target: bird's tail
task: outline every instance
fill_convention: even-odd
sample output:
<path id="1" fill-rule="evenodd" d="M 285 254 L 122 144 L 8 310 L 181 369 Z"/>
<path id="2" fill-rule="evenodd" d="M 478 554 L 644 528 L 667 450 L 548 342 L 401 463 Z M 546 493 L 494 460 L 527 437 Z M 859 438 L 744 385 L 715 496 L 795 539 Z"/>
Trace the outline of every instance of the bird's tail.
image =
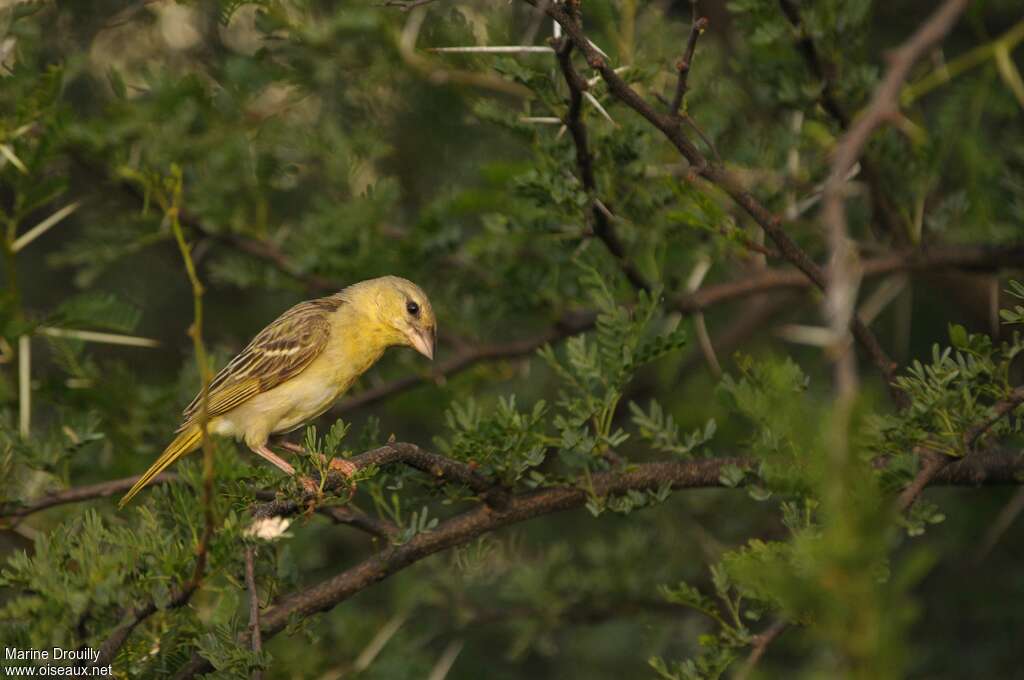
<path id="1" fill-rule="evenodd" d="M 155 477 L 177 460 L 198 447 L 202 437 L 201 429 L 194 425 L 187 428 L 177 435 L 175 439 L 170 443 L 152 466 L 144 473 L 119 502 L 119 508 L 123 508 L 133 497 Z"/>

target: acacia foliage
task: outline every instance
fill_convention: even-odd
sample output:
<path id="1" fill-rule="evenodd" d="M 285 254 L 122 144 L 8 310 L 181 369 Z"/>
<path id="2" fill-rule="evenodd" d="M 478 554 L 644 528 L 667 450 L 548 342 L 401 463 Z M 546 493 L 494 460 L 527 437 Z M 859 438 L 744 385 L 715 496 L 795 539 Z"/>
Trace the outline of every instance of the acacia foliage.
<path id="1" fill-rule="evenodd" d="M 893 500 L 917 475 L 923 450 L 954 459 L 994 448 L 1016 456 L 1021 424 L 1013 410 L 988 425 L 977 443 L 969 436 L 1018 385 L 1022 288 L 995 269 L 866 280 L 860 297 L 880 310 L 870 326 L 904 365 L 896 382 L 910 406 L 896 407 L 866 360 L 850 427 L 837 429 L 828 353 L 778 338 L 783 324 L 822 324 L 816 296 L 783 291 L 713 307 L 697 320 L 679 313 L 680 295 L 787 265 L 725 194 L 695 180 L 660 133 L 594 80 L 583 108 L 596 187 L 585 191 L 574 137 L 543 119 L 567 117 L 569 92 L 553 55 L 429 54 L 429 46 L 544 43 L 551 26 L 526 3 L 435 3 L 411 9 L 297 0 L 206 3 L 58 3 L 38 0 L 3 9 L 0 141 L 5 284 L 0 299 L 0 503 L 4 510 L 0 638 L 12 647 L 97 647 L 143 602 L 157 607 L 129 636 L 113 662 L 122 677 L 169 677 L 197 653 L 223 677 L 315 677 L 342 672 L 382 678 L 423 677 L 454 652 L 450 677 L 718 677 L 735 672 L 775 620 L 790 625 L 753 672 L 769 677 L 931 677 L 950 668 L 1012 676 L 1018 663 L 1006 634 L 1018 624 L 1011 532 L 984 550 L 978 544 L 1008 496 L 995 489 L 930 494 L 900 513 Z M 297 618 L 258 653 L 248 646 L 243 548 L 257 545 L 256 580 L 263 609 L 375 552 L 405 544 L 480 500 L 479 492 L 398 465 L 363 470 L 355 494 L 331 495 L 325 505 L 360 508 L 396 529 L 372 540 L 309 512 L 270 542 L 246 534 L 261 491 L 297 497 L 299 487 L 220 441 L 215 458 L 214 532 L 203 581 L 186 606 L 169 606 L 192 573 L 205 522 L 199 460 L 179 463 L 180 482 L 154 488 L 123 512 L 104 499 L 15 519 L 18 509 L 59 490 L 138 473 L 160 452 L 199 381 L 190 341 L 191 295 L 169 224 L 178 207 L 206 289 L 204 337 L 220 364 L 289 303 L 368 277 L 394 272 L 427 289 L 441 321 L 440 363 L 469 349 L 550 333 L 551 342 L 524 357 L 500 357 L 322 422 L 304 432 L 306 447 L 329 456 L 364 452 L 396 435 L 464 464 L 513 493 L 572 485 L 587 492 L 586 513 L 539 518 L 445 551 L 318 617 Z M 713 28 L 700 39 L 683 108 L 701 130 L 700 147 L 734 171 L 814 260 L 829 256 L 814 203 L 843 124 L 867 102 L 885 64 L 877 57 L 924 21 L 932 3 L 897 9 L 871 2 L 739 0 L 706 8 Z M 1024 218 L 1024 145 L 1015 2 L 975 2 L 938 56 L 919 65 L 902 97 L 904 118 L 873 136 L 847 208 L 861 257 L 946 246 L 1012 248 Z M 584 3 L 584 26 L 631 85 L 652 101 L 671 98 L 690 17 L 687 6 L 602 0 Z M 714 459 L 726 455 L 749 462 L 724 468 L 718 490 L 647 489 L 609 497 L 593 493 L 592 476 L 649 461 Z M 158 337 L 160 348 L 115 347 L 52 334 L 50 328 Z M 356 390 L 427 370 L 418 356 L 395 351 Z M 31 430 L 22 437 L 17 371 L 25 337 L 31 338 Z M 706 324 L 725 375 L 705 370 L 699 339 Z M 78 207 L 21 249 L 18 240 L 69 204 Z M 947 612 L 970 601 L 967 635 Z M 1006 288 L 1001 317 L 991 324 L 992 291 Z M 609 212 L 615 241 L 601 235 L 595 210 Z M 650 285 L 640 291 L 624 273 L 624 260 Z M 832 457 L 838 430 L 850 455 Z M 755 327 L 730 339 L 750 316 Z"/>

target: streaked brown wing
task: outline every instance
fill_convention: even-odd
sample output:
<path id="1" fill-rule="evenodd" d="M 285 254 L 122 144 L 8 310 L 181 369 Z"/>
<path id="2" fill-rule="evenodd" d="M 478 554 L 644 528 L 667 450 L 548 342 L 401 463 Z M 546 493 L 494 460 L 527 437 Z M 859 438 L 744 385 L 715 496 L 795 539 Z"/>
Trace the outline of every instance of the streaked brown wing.
<path id="1" fill-rule="evenodd" d="M 208 418 L 219 417 L 256 395 L 270 390 L 298 374 L 307 367 L 326 345 L 330 334 L 329 314 L 343 304 L 340 298 L 332 296 L 300 303 L 288 310 L 264 329 L 211 380 L 208 401 Z M 185 408 L 183 428 L 198 417 L 201 393 Z"/>

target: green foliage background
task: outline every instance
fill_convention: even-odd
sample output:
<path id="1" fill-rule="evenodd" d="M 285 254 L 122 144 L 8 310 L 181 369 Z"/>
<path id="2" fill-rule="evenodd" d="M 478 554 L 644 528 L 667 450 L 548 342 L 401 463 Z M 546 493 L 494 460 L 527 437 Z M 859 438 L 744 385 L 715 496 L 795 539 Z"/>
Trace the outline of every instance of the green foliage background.
<path id="1" fill-rule="evenodd" d="M 298 677 L 423 678 L 454 652 L 449 678 L 729 677 L 741 670 L 755 636 L 780 618 L 793 623 L 753 672 L 762 677 L 1014 677 L 1020 675 L 1021 526 L 1012 522 L 990 547 L 985 536 L 1020 499 L 1013 487 L 931 489 L 906 517 L 892 510 L 892 498 L 917 472 L 916 446 L 964 456 L 963 438 L 1020 379 L 1021 288 L 1007 271 L 917 271 L 870 325 L 902 365 L 900 384 L 913 403 L 899 412 L 866 359 L 845 464 L 831 466 L 832 385 L 829 359 L 820 348 L 786 342 L 777 331 L 786 324 L 821 325 L 820 295 L 786 290 L 712 306 L 704 316 L 725 375 L 707 370 L 690 318 L 672 308 L 696 268 L 711 263 L 703 286 L 754 276 L 763 264 L 757 227 L 721 192 L 685 178 L 687 168 L 657 131 L 595 83 L 590 91 L 613 120 L 585 103 L 599 199 L 614 209 L 616 233 L 654 292 L 637 293 L 593 231 L 569 133 L 524 118 L 566 116 L 567 89 L 552 55 L 431 54 L 430 46 L 545 44 L 552 26 L 525 3 L 435 2 L 409 11 L 362 1 L 160 2 L 5 2 L 0 12 L 0 206 L 5 252 L 0 309 L 0 502 L 7 513 L 48 493 L 139 473 L 164 447 L 199 383 L 190 338 L 192 295 L 167 221 L 171 178 L 182 173 L 182 220 L 206 289 L 204 338 L 220 365 L 290 304 L 367 277 L 397 273 L 428 291 L 440 322 L 439 364 L 471 347 L 534 337 L 580 315 L 598 313 L 596 328 L 528 355 L 494 360 L 344 413 L 347 434 L 327 415 L 307 439 L 328 454 L 358 453 L 395 436 L 461 461 L 517 490 L 585 484 L 591 474 L 640 462 L 748 455 L 757 467 L 726 469 L 723 488 L 590 497 L 587 509 L 518 524 L 426 560 L 270 640 L 261 656 L 234 642 L 248 621 L 241 557 L 255 488 L 289 489 L 279 475 L 225 441 L 216 445 L 216 531 L 207 580 L 188 606 L 159 612 L 136 629 L 114 663 L 117 677 L 169 677 L 197 650 L 218 668 L 216 677 Z M 865 157 L 879 172 L 874 188 L 859 181 L 847 209 L 862 258 L 910 248 L 1014 246 L 1024 223 L 1024 88 L 1019 79 L 1022 14 L 1017 0 L 974 2 L 942 48 L 914 69 L 900 121 L 875 135 Z M 781 213 L 816 194 L 840 128 L 822 105 L 823 85 L 800 54 L 800 37 L 814 41 L 840 104 L 852 115 L 865 105 L 886 64 L 882 55 L 923 22 L 934 3 L 798 2 L 804 32 L 797 31 L 774 0 L 699 3 L 712 25 L 699 43 L 685 106 L 721 158 L 771 210 Z M 0 522 L 0 642 L 21 647 L 97 647 L 138 601 L 166 603 L 175 584 L 190 574 L 203 524 L 199 455 L 176 466 L 186 483 L 154 488 L 123 512 L 104 498 Z M 586 0 L 585 28 L 638 91 L 670 98 L 690 21 L 689 3 Z M 342 570 L 383 545 L 315 515 L 297 519 L 284 539 L 260 545 L 257 574 L 263 605 Z M 405 541 L 475 501 L 466 488 L 439 488 L 417 472 L 385 467 L 361 479 L 355 504 L 399 524 Z M 412 352 L 393 350 L 358 384 L 357 391 L 432 369 Z M 21 336 L 31 336 L 31 432 L 19 436 L 18 349 Z M 828 253 L 814 206 L 784 226 L 819 263 Z M 135 335 L 160 340 L 157 348 L 125 347 L 45 334 L 53 327 Z M 984 443 L 1010 455 L 1019 451 L 1021 420 L 1012 414 L 992 427 Z M 79 208 L 16 253 L 16 238 L 72 202 Z M 873 189 L 892 205 L 898 233 L 880 233 L 872 216 Z M 860 292 L 864 300 L 896 280 L 871 278 Z M 941 68 L 972 50 L 981 50 L 963 71 Z M 769 249 L 768 266 L 787 265 Z"/>

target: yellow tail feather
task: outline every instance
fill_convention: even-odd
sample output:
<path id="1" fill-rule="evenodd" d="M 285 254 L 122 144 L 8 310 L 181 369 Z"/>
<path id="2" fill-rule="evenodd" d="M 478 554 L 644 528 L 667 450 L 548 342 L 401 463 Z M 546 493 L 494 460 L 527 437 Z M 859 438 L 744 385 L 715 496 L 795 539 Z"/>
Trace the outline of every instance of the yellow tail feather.
<path id="1" fill-rule="evenodd" d="M 192 426 L 180 433 L 167 447 L 157 460 L 139 479 L 119 502 L 119 508 L 122 508 L 155 477 L 180 458 L 194 450 L 198 447 L 202 437 L 200 427 Z"/>

